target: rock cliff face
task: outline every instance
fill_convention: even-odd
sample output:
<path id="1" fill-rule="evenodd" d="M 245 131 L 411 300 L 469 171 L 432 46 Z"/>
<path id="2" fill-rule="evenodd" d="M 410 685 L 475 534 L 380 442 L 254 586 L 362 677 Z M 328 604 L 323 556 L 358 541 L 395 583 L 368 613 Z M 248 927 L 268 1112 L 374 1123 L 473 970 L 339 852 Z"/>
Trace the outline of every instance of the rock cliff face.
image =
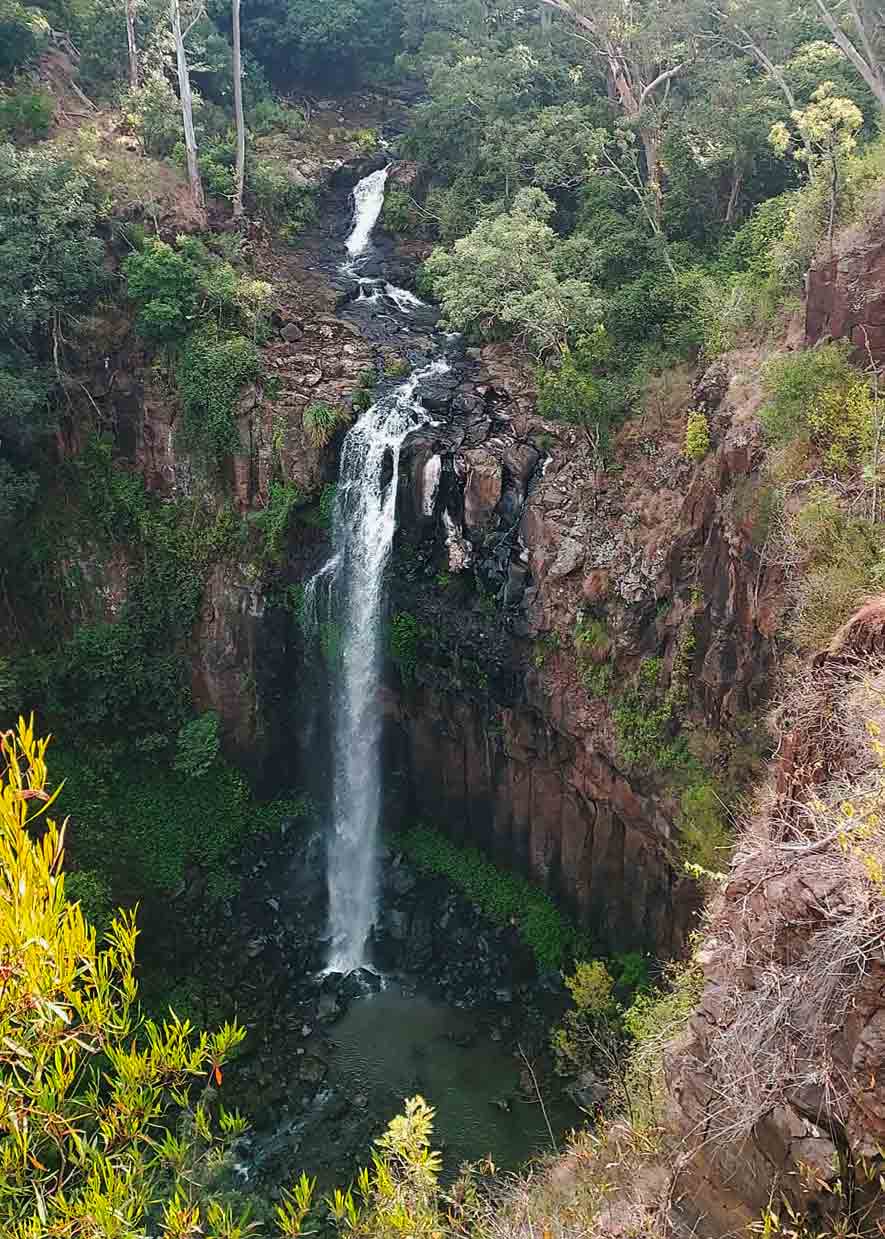
<path id="1" fill-rule="evenodd" d="M 818 261 L 809 272 L 806 311 L 806 341 L 810 346 L 824 339 L 845 339 L 850 341 L 863 361 L 885 361 L 885 240 L 883 236 L 885 205 L 880 203 L 879 208 L 861 228 L 850 230 L 838 238 L 833 254 Z"/>
<path id="2" fill-rule="evenodd" d="M 885 922 L 878 864 L 882 854 L 882 748 L 876 739 L 882 714 L 885 599 L 863 608 L 815 664 L 797 677 L 787 707 L 797 723 L 786 738 L 772 784 L 745 832 L 728 882 L 715 904 L 701 957 L 706 983 L 699 1008 L 669 1060 L 670 1118 L 681 1139 L 676 1195 L 682 1216 L 705 1235 L 728 1235 L 760 1216 L 771 1200 L 783 1194 L 798 1209 L 820 1218 L 847 1209 L 859 1233 L 873 1232 L 882 1207 L 878 1185 L 885 1134 L 885 1033 L 883 932 Z"/>
<path id="3" fill-rule="evenodd" d="M 593 654 L 608 665 L 614 687 L 628 682 L 644 658 L 660 657 L 669 676 L 691 630 L 689 681 L 699 686 L 687 714 L 697 729 L 726 727 L 764 700 L 774 656 L 776 575 L 762 567 L 753 540 L 753 515 L 744 497 L 761 453 L 754 413 L 759 398 L 749 377 L 718 367 L 692 392 L 687 383 L 660 418 L 651 414 L 633 423 L 617 443 L 618 472 L 598 472 L 592 448 L 580 431 L 539 419 L 529 376 L 497 345 L 484 350 L 468 380 L 432 398 L 433 408 L 446 410 L 444 426 L 416 434 L 410 445 L 401 500 L 402 538 L 392 605 L 417 617 L 425 634 L 416 670 L 390 707 L 390 768 L 399 775 L 397 812 L 433 820 L 518 866 L 565 900 L 604 940 L 615 945 L 678 950 L 696 907 L 694 892 L 673 867 L 676 804 L 655 772 L 632 770 L 619 751 L 609 702 L 588 693 L 575 647 L 576 625 L 592 619 L 605 626 L 606 640 Z M 688 464 L 680 451 L 686 408 L 700 404 L 710 411 L 717 451 L 700 469 Z"/>

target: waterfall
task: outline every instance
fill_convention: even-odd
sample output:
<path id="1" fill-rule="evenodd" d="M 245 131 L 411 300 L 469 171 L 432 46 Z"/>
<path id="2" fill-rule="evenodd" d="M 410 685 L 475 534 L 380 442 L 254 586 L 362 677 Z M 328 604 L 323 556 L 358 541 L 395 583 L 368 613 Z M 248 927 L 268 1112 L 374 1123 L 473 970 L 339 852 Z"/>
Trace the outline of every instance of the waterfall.
<path id="1" fill-rule="evenodd" d="M 408 434 L 429 417 L 415 396 L 423 381 L 450 368 L 439 360 L 421 370 L 367 411 L 347 435 L 342 452 L 334 527 L 341 654 L 335 671 L 333 828 L 328 857 L 329 916 L 332 939 L 331 970 L 345 972 L 366 963 L 366 945 L 375 917 L 377 885 L 377 857 L 381 799 L 380 749 L 382 725 L 380 701 L 382 659 L 383 576 L 395 533 L 395 511 L 401 447 Z"/>
<path id="2" fill-rule="evenodd" d="M 329 658 L 333 684 L 333 788 L 332 825 L 327 860 L 331 949 L 329 971 L 348 972 L 367 962 L 367 943 L 375 920 L 378 883 L 378 844 L 382 798 L 381 775 L 381 678 L 383 655 L 384 574 L 394 538 L 400 455 L 406 436 L 430 417 L 416 397 L 423 382 L 450 369 L 443 359 L 424 367 L 380 399 L 361 416 L 345 438 L 342 449 L 333 526 L 333 555 L 306 585 L 303 609 L 304 628 L 319 639 L 322 620 L 337 627 L 334 656 Z M 353 229 L 346 244 L 352 258 L 365 252 L 382 206 L 388 170 L 384 169 L 363 179 L 354 189 L 355 215 Z M 421 302 L 410 294 L 386 284 L 384 292 L 402 294 L 394 300 L 404 312 Z M 369 284 L 361 281 L 364 298 Z M 355 274 L 345 264 L 344 273 Z"/>
<path id="3" fill-rule="evenodd" d="M 354 190 L 354 222 L 352 230 L 346 241 L 346 247 L 351 258 L 356 258 L 363 254 L 367 248 L 374 228 L 380 215 L 384 202 L 385 188 L 389 173 L 389 167 L 385 167 L 366 177 L 358 183 Z"/>

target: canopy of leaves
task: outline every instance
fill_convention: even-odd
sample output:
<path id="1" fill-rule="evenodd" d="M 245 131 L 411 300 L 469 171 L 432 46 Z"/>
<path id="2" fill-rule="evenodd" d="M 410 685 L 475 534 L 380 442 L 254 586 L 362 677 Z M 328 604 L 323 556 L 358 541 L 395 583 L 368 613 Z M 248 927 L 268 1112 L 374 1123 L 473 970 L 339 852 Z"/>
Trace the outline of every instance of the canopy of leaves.
<path id="1" fill-rule="evenodd" d="M 571 333 L 586 333 L 599 319 L 602 307 L 592 281 L 578 276 L 586 266 L 586 253 L 581 254 L 559 239 L 548 222 L 555 206 L 542 191 L 526 189 L 517 194 L 511 211 L 478 223 L 469 235 L 456 243 L 452 253 L 437 248 L 424 267 L 445 310 L 446 320 L 454 329 L 489 338 L 502 333 L 514 333 L 540 354 L 564 344 Z"/>

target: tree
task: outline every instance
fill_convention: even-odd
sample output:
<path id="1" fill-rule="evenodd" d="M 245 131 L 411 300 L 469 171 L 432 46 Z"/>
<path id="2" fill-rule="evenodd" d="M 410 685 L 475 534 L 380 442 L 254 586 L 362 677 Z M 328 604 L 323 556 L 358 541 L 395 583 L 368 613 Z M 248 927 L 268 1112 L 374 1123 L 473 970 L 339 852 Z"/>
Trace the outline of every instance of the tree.
<path id="1" fill-rule="evenodd" d="M 668 99 L 673 81 L 683 74 L 693 58 L 693 26 L 685 4 L 650 0 L 637 4 L 629 0 L 607 0 L 603 3 L 592 3 L 588 0 L 540 0 L 543 4 L 561 14 L 573 27 L 578 38 L 585 42 L 604 63 L 607 73 L 610 97 L 619 105 L 624 117 L 638 132 L 644 151 L 647 181 L 653 203 L 652 213 L 659 221 L 663 194 L 661 159 L 663 136 L 660 103 Z"/>
<path id="2" fill-rule="evenodd" d="M 842 164 L 857 146 L 857 133 L 863 125 L 863 114 L 851 100 L 836 96 L 833 82 L 824 82 L 814 92 L 807 108 L 790 113 L 796 129 L 803 139 L 802 148 L 796 149 L 794 136 L 785 122 L 779 122 L 772 128 L 769 139 L 774 149 L 782 158 L 792 151 L 795 160 L 808 164 L 809 176 L 819 170 L 826 171 L 828 190 L 828 240 L 832 248 Z"/>
<path id="3" fill-rule="evenodd" d="M 235 193 L 233 203 L 233 213 L 235 218 L 240 218 L 243 213 L 243 200 L 245 169 L 245 126 L 243 104 L 240 11 L 240 0 L 232 0 L 233 86 L 237 141 L 236 148 Z"/>
<path id="4" fill-rule="evenodd" d="M 540 189 L 523 189 L 516 195 L 510 212 L 480 222 L 468 235 L 456 242 L 452 253 L 438 247 L 426 262 L 426 270 L 444 307 L 447 321 L 455 330 L 470 331 L 487 337 L 503 331 L 513 332 L 540 357 L 566 343 L 571 333 L 586 333 L 598 322 L 602 309 L 595 287 L 585 278 L 576 278 L 575 270 L 586 269 L 588 255 L 582 244 L 561 241 L 547 222 L 556 208 Z"/>
<path id="5" fill-rule="evenodd" d="M 136 12 L 136 0 L 126 0 L 127 45 L 128 49 L 129 77 L 130 91 L 135 92 L 139 87 L 139 73 L 137 48 L 135 32 Z"/>
<path id="6" fill-rule="evenodd" d="M 206 216 L 205 199 L 197 156 L 197 147 L 193 117 L 193 101 L 187 60 L 184 41 L 191 28 L 202 15 L 202 8 L 186 29 L 182 32 L 180 0 L 171 0 L 171 23 L 176 55 L 180 102 L 183 121 L 187 170 L 191 196 L 193 204 L 204 224 Z"/>
<path id="7" fill-rule="evenodd" d="M 148 1231 L 173 1239 L 197 1233 L 203 1223 L 220 1239 L 243 1233 L 244 1215 L 218 1198 L 212 1182 L 220 1148 L 245 1129 L 239 1116 L 220 1109 L 221 1142 L 213 1135 L 209 1107 L 212 1092 L 222 1086 L 224 1062 L 244 1037 L 244 1029 L 227 1023 L 217 1033 L 198 1033 L 172 1013 L 162 1025 L 141 1018 L 135 974 L 135 912 L 118 912 L 101 946 L 80 905 L 67 899 L 63 866 L 65 829 L 47 816 L 59 789 L 51 793 L 45 757 L 48 741 L 36 738 L 32 723 L 19 720 L 18 728 L 0 736 L 0 963 L 3 979 L 0 1010 L 0 1230 L 7 1239 L 28 1239 L 51 1235 L 61 1239 L 131 1239 Z"/>
<path id="8" fill-rule="evenodd" d="M 880 0 L 845 0 L 835 3 L 831 0 L 816 0 L 817 8 L 833 39 L 855 68 L 874 95 L 880 107 L 885 108 L 885 73 L 883 69 L 881 51 L 876 47 L 883 36 L 883 14 Z M 845 29 L 845 16 L 853 33 L 853 38 Z"/>

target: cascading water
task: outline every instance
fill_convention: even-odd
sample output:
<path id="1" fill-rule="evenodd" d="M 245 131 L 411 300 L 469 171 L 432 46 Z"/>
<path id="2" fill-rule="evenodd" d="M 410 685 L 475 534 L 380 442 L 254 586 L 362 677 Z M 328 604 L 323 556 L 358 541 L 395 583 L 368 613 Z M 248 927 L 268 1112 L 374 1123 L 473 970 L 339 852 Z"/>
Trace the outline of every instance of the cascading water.
<path id="1" fill-rule="evenodd" d="M 346 241 L 346 247 L 351 259 L 356 258 L 363 254 L 368 247 L 372 232 L 383 208 L 386 184 L 389 174 L 389 167 L 385 167 L 368 176 L 359 182 L 354 191 L 354 224 L 351 232 Z"/>
<path id="2" fill-rule="evenodd" d="M 378 881 L 377 860 L 381 802 L 381 713 L 379 701 L 382 661 L 383 576 L 393 543 L 400 454 L 407 435 L 429 418 L 416 396 L 423 382 L 450 369 L 442 359 L 418 371 L 366 411 L 350 431 L 343 444 L 333 526 L 334 555 L 305 587 L 304 624 L 318 633 L 322 599 L 333 600 L 340 633 L 340 657 L 335 661 L 333 825 L 328 852 L 329 927 L 332 941 L 328 970 L 346 973 L 366 963 L 367 944 L 375 918 Z M 346 248 L 353 259 L 365 252 L 382 207 L 388 170 L 384 169 L 362 180 L 354 190 L 355 220 Z M 403 297 L 402 310 L 422 303 L 398 288 Z M 345 263 L 344 273 L 353 275 L 353 268 Z"/>
<path id="3" fill-rule="evenodd" d="M 381 802 L 381 714 L 379 701 L 382 655 L 383 576 L 395 533 L 395 512 L 400 453 L 404 439 L 429 416 L 415 397 L 422 381 L 449 368 L 440 360 L 422 370 L 367 411 L 349 433 L 343 445 L 333 536 L 338 562 L 336 599 L 341 630 L 341 652 L 335 698 L 334 781 L 334 820 L 328 858 L 329 917 L 332 939 L 331 970 L 347 972 L 366 962 L 366 944 L 375 918 L 377 883 L 377 850 Z"/>

